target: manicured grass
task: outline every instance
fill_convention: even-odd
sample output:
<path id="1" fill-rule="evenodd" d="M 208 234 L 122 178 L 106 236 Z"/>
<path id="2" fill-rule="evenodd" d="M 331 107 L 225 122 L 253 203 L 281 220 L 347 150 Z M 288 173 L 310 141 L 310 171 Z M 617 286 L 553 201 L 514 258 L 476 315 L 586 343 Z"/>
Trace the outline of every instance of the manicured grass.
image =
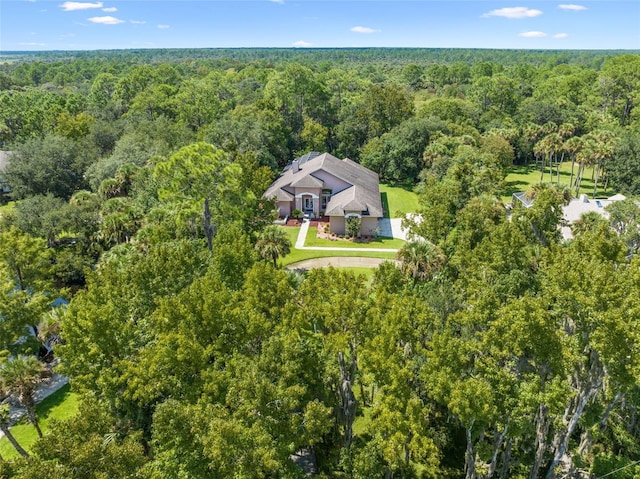
<path id="1" fill-rule="evenodd" d="M 360 267 L 339 267 L 334 269 L 344 270 L 353 273 L 357 276 L 364 276 L 368 281 L 372 280 L 376 268 Z"/>
<path id="2" fill-rule="evenodd" d="M 501 199 L 505 202 L 512 202 L 512 193 L 526 191 L 534 185 L 540 183 L 540 171 L 539 167 L 532 166 L 515 166 L 511 168 L 505 180 L 506 187 Z M 591 178 L 592 172 L 592 168 L 585 167 L 583 178 L 581 182 L 580 194 L 592 195 L 594 183 Z M 560 172 L 560 184 L 568 186 L 571 179 L 571 161 L 566 161 L 561 165 Z M 597 197 L 608 197 L 614 195 L 616 192 L 610 189 L 604 191 L 604 184 L 599 182 Z M 543 182 L 549 182 L 549 172 L 547 167 L 543 178 Z M 575 164 L 574 171 L 574 179 L 578 168 Z M 553 181 L 556 182 L 557 178 L 554 170 Z"/>
<path id="3" fill-rule="evenodd" d="M 340 251 L 325 251 L 303 250 L 292 249 L 290 254 L 279 260 L 279 264 L 286 266 L 292 263 L 314 258 L 335 257 L 354 257 L 352 256 L 390 259 L 395 259 L 395 252 L 380 252 Z"/>
<path id="4" fill-rule="evenodd" d="M 419 202 L 418 195 L 413 191 L 413 187 L 401 185 L 381 184 L 380 189 L 382 202 L 385 213 L 385 217 L 397 218 L 407 213 L 414 213 L 418 210 Z"/>
<path id="5" fill-rule="evenodd" d="M 295 249 L 294 245 L 300 228 L 298 227 L 292 227 L 280 226 L 287 235 L 291 243 L 291 253 L 278 261 L 283 266 L 300 261 L 313 258 L 332 257 L 340 256 L 341 257 L 352 256 L 369 257 L 391 259 L 395 259 L 395 253 L 376 252 L 342 251 L 324 251 L 302 250 Z"/>
<path id="6" fill-rule="evenodd" d="M 37 415 L 41 429 L 45 435 L 50 429 L 50 421 L 53 419 L 61 420 L 69 418 L 76 414 L 78 410 L 78 395 L 70 391 L 70 385 L 65 386 L 47 398 L 37 405 Z M 19 423 L 13 426 L 10 430 L 20 445 L 28 451 L 38 437 L 34 426 L 23 418 Z M 18 454 L 5 436 L 0 441 L 0 455 L 4 458 L 20 457 Z"/>
<path id="7" fill-rule="evenodd" d="M 367 243 L 361 243 L 345 240 L 331 240 L 317 237 L 317 227 L 310 227 L 304 245 L 310 247 L 322 247 L 345 248 L 374 248 L 397 249 L 401 248 L 405 243 L 405 241 L 400 239 L 387 237 L 379 237 Z"/>
<path id="8" fill-rule="evenodd" d="M 280 229 L 286 233 L 289 240 L 291 244 L 291 248 L 293 251 L 300 229 L 300 227 L 287 226 L 279 226 Z"/>
<path id="9" fill-rule="evenodd" d="M 391 259 L 395 258 L 395 252 L 377 252 L 373 251 L 369 252 L 355 251 L 325 251 L 303 250 L 295 249 L 295 244 L 300 228 L 296 227 L 281 226 L 280 228 L 286 233 L 291 243 L 291 253 L 278 261 L 281 266 L 286 266 L 292 263 L 308 259 L 330 257 L 354 257 L 352 256 Z M 336 246 L 334 242 L 330 242 L 332 246 Z M 396 248 L 390 246 L 387 248 Z"/>

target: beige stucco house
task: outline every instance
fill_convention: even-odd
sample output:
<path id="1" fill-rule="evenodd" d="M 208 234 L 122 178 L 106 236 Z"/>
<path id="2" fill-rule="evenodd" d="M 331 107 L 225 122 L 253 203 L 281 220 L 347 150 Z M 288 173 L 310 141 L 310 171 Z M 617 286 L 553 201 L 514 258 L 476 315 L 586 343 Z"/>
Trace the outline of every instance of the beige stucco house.
<path id="1" fill-rule="evenodd" d="M 384 216 L 379 188 L 379 179 L 376 173 L 347 158 L 341 160 L 327 153 L 312 152 L 296 159 L 284 169 L 281 175 L 266 191 L 265 197 L 275 199 L 280 217 L 290 216 L 292 211 L 296 209 L 311 217 L 329 216 L 331 231 L 336 234 L 345 234 L 345 219 L 351 216 L 361 217 L 361 235 L 375 235 L 378 227 L 378 219 Z"/>

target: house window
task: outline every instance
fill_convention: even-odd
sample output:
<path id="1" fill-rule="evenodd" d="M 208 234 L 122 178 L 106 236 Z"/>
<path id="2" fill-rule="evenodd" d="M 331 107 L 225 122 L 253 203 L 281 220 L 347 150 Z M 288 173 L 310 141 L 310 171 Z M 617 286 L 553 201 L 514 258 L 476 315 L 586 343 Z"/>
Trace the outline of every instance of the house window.
<path id="1" fill-rule="evenodd" d="M 309 196 L 305 196 L 307 197 L 304 197 L 304 209 L 307 210 L 313 210 L 313 198 Z"/>
<path id="2" fill-rule="evenodd" d="M 323 189 L 322 192 L 322 197 L 321 208 L 323 211 L 326 210 L 327 205 L 329 202 L 331 198 L 332 190 L 330 189 Z"/>

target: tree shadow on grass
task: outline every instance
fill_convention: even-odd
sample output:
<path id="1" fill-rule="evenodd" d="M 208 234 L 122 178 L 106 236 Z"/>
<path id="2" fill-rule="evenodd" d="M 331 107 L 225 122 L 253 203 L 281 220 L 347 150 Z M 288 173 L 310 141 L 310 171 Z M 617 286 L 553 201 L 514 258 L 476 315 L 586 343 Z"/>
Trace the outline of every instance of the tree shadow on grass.
<path id="1" fill-rule="evenodd" d="M 386 218 L 390 218 L 389 206 L 388 201 L 387 192 L 383 192 L 379 195 L 381 195 L 381 200 L 383 209 L 384 217 Z"/>
<path id="2" fill-rule="evenodd" d="M 64 385 L 64 386 L 37 405 L 37 413 L 39 419 L 43 419 L 48 417 L 52 409 L 63 404 L 71 393 L 70 386 L 69 384 Z"/>
<path id="3" fill-rule="evenodd" d="M 518 180 L 510 181 L 505 183 L 506 186 L 504 192 L 503 196 L 507 196 L 507 195 L 511 198 L 513 194 L 527 190 L 529 186 L 529 182 Z"/>

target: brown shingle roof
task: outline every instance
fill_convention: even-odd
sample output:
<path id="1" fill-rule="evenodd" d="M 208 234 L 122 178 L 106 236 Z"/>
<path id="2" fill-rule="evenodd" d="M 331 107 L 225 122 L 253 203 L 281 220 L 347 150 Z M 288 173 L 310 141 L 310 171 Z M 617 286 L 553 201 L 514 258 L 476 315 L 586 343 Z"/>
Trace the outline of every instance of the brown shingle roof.
<path id="1" fill-rule="evenodd" d="M 265 197 L 279 199 L 284 188 L 295 187 L 311 187 L 322 188 L 323 182 L 313 174 L 319 171 L 323 171 L 332 175 L 351 185 L 343 190 L 334 194 L 327 206 L 326 214 L 330 216 L 344 216 L 345 211 L 363 211 L 374 217 L 383 217 L 383 211 L 379 189 L 379 179 L 376 173 L 349 159 L 341 160 L 327 153 L 307 159 L 300 166 L 296 173 L 290 166 L 286 167 L 282 174 L 269 188 L 265 193 Z"/>

